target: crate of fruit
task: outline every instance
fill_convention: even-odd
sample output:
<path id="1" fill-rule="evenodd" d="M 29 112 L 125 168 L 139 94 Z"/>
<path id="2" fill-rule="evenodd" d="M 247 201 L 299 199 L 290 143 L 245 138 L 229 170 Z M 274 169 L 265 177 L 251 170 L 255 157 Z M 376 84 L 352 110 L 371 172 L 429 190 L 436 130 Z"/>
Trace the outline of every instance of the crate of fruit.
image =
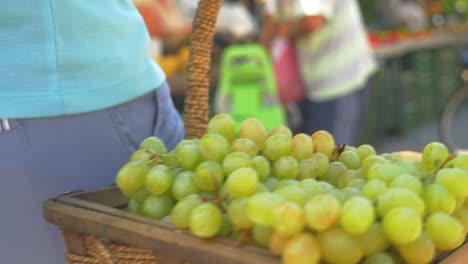
<path id="1" fill-rule="evenodd" d="M 187 136 L 174 150 L 168 151 L 162 142 L 154 137 L 146 139 L 116 175 L 116 185 L 102 190 L 70 193 L 45 202 L 44 213 L 47 220 L 62 231 L 67 250 L 66 256 L 69 263 L 196 264 L 297 264 L 329 263 L 333 264 L 374 263 L 468 263 L 468 250 L 464 244 L 468 225 L 468 206 L 464 204 L 468 193 L 468 155 L 455 156 L 450 154 L 445 146 L 436 142 L 428 144 L 420 154 L 404 152 L 378 155 L 371 145 L 351 146 L 336 146 L 332 135 L 323 130 L 310 135 L 300 134 L 295 135 L 284 125 L 267 132 L 260 120 L 246 119 L 237 132 L 232 117 L 222 113 L 208 120 L 208 99 L 210 43 L 221 0 L 201 0 L 195 21 L 189 67 L 189 89 L 187 96 L 185 120 Z"/>

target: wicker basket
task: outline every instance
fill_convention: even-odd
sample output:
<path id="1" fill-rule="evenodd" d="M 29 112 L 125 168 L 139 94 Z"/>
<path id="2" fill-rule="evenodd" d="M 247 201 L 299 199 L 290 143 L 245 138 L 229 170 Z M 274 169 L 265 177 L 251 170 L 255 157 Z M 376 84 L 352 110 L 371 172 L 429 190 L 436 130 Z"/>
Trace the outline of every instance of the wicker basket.
<path id="1" fill-rule="evenodd" d="M 106 189 L 70 194 L 46 201 L 44 207 L 44 214 L 47 221 L 61 230 L 67 247 L 66 260 L 71 264 L 223 264 L 280 264 L 280 259 L 270 254 L 267 250 L 250 245 L 237 245 L 234 241 L 222 238 L 217 238 L 206 240 L 197 238 L 186 231 L 177 230 L 165 223 L 130 213 L 122 210 L 128 203 L 128 199 L 114 186 Z M 198 10 L 194 21 L 188 70 L 189 76 L 189 89 L 186 94 L 185 111 L 185 118 L 186 138 L 191 139 L 200 137 L 205 133 L 209 117 L 208 95 L 211 52 L 211 48 L 217 15 L 223 0 L 200 0 Z M 450 254 L 440 255 L 434 263 L 455 264 L 468 263 L 468 246 L 464 246 Z"/>

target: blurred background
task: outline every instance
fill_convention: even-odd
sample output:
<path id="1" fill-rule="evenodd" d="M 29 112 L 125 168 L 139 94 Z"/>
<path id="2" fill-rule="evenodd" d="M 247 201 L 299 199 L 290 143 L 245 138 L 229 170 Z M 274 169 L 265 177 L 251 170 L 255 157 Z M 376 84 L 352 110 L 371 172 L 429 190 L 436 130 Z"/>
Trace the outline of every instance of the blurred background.
<path id="1" fill-rule="evenodd" d="M 403 149 L 421 151 L 424 145 L 432 141 L 440 141 L 440 118 L 452 94 L 464 86 L 464 75 L 466 78 L 468 33 L 468 0 L 357 0 L 367 35 L 367 40 L 378 65 L 377 69 L 370 78 L 366 108 L 356 144 L 366 143 L 374 145 L 379 152 L 389 152 Z M 266 50 L 259 43 L 260 34 L 264 30 L 265 0 L 225 0 L 219 18 L 213 47 L 211 81 L 211 98 L 212 114 L 219 112 L 231 112 L 236 118 L 259 117 L 270 126 L 283 124 L 291 127 L 300 126 L 303 121 L 292 103 L 284 103 L 279 96 L 278 76 L 275 72 L 274 49 Z M 187 89 L 186 80 L 186 71 L 189 54 L 190 31 L 197 4 L 197 0 L 134 0 L 145 21 L 152 38 L 150 54 L 166 72 L 177 108 L 183 115 L 184 94 Z M 461 106 L 454 117 L 452 133 L 459 147 L 468 149 L 468 107 Z"/>

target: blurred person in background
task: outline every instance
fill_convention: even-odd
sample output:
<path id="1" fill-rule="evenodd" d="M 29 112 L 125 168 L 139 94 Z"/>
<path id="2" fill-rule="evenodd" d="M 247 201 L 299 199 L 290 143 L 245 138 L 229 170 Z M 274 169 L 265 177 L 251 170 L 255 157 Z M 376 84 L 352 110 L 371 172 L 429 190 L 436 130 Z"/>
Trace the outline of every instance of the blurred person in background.
<path id="1" fill-rule="evenodd" d="M 0 9 L 0 209 L 0 262 L 14 264 L 65 264 L 65 245 L 58 230 L 43 219 L 43 201 L 69 191 L 99 189 L 113 184 L 118 170 L 127 162 L 142 140 L 151 136 L 158 136 L 171 150 L 184 136 L 184 129 L 180 118 L 173 105 L 164 73 L 148 55 L 150 38 L 143 20 L 131 0 L 107 0 L 85 1 L 59 0 L 44 1 L 32 0 L 3 0 Z"/>
<path id="2" fill-rule="evenodd" d="M 311 134 L 319 130 L 327 130 L 334 135 L 338 144 L 355 144 L 358 136 L 367 102 L 367 81 L 376 69 L 376 63 L 368 43 L 367 35 L 356 0 L 267 0 L 265 4 L 265 19 L 260 41 L 268 49 L 273 49 L 274 41 L 277 36 L 292 39 L 295 43 L 299 68 L 305 88 L 305 99 L 298 103 L 299 109 L 302 116 L 302 124 L 294 132 Z"/>

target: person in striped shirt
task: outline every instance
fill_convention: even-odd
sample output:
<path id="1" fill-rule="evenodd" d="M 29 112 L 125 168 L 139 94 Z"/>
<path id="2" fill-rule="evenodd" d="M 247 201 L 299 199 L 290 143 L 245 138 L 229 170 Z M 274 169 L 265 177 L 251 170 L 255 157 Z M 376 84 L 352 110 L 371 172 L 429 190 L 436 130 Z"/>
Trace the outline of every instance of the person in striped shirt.
<path id="1" fill-rule="evenodd" d="M 335 137 L 338 144 L 355 144 L 358 136 L 366 103 L 366 88 L 369 77 L 373 74 L 377 67 L 367 40 L 367 35 L 356 0 L 267 0 L 265 9 L 266 13 L 264 27 L 260 40 L 266 47 L 270 48 L 273 38 L 279 34 L 283 36 L 294 40 L 301 74 L 305 89 L 306 98 L 298 104 L 303 120 L 302 124 L 296 131 L 310 134 L 318 130 L 329 130 Z"/>

